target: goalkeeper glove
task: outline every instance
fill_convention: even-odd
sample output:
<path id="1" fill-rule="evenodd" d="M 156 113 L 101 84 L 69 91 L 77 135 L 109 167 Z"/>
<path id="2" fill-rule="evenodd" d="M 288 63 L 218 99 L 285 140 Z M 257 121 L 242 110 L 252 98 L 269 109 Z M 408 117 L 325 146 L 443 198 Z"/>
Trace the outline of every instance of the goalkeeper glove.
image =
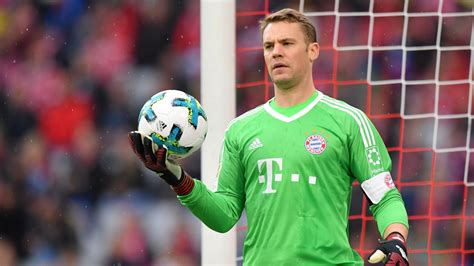
<path id="1" fill-rule="evenodd" d="M 134 152 L 137 156 L 147 168 L 155 172 L 165 181 L 169 184 L 178 195 L 186 195 L 190 193 L 194 186 L 194 182 L 192 178 L 184 172 L 180 166 L 175 161 L 168 160 L 167 155 L 167 148 L 164 146 L 159 146 L 153 142 L 153 140 L 148 136 L 143 136 L 139 131 L 131 131 L 128 135 L 130 145 Z"/>
<path id="2" fill-rule="evenodd" d="M 407 256 L 407 250 L 405 244 L 405 239 L 399 232 L 393 232 L 388 235 L 386 239 L 381 241 L 379 240 L 380 246 L 369 255 L 368 263 L 378 263 L 382 262 L 386 265 L 403 266 L 408 266 L 409 264 Z"/>

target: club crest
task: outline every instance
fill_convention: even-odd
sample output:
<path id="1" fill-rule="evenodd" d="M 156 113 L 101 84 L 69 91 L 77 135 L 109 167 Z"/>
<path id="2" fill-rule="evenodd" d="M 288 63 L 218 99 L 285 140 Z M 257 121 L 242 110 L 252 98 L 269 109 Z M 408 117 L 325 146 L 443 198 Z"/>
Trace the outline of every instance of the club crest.
<path id="1" fill-rule="evenodd" d="M 306 149 L 312 154 L 321 154 L 326 148 L 326 140 L 320 135 L 311 135 L 306 139 L 305 144 Z"/>
<path id="2" fill-rule="evenodd" d="M 395 186 L 395 185 L 392 178 L 390 174 L 387 174 L 385 177 L 384 181 L 387 187 L 391 189 L 396 187 Z"/>

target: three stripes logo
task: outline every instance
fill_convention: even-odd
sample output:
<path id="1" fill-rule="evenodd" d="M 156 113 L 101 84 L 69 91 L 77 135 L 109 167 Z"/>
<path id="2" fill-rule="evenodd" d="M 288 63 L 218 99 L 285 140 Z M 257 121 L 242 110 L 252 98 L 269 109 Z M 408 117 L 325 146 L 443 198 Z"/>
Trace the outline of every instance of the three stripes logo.
<path id="1" fill-rule="evenodd" d="M 357 124 L 359 128 L 360 135 L 363 142 L 366 153 L 366 157 L 369 167 L 373 173 L 382 170 L 383 170 L 383 166 L 379 150 L 377 149 L 374 133 L 371 124 L 367 116 L 360 110 L 345 103 L 335 99 L 326 96 L 322 96 L 321 102 L 333 108 L 337 109 L 346 113 L 352 117 Z"/>
<path id="2" fill-rule="evenodd" d="M 167 126 L 167 124 L 160 120 L 157 124 L 158 128 L 160 132 L 164 130 Z"/>
<path id="3" fill-rule="evenodd" d="M 254 150 L 258 148 L 263 147 L 263 145 L 259 138 L 257 138 L 259 137 L 255 138 L 253 142 L 249 145 L 249 150 Z"/>
<path id="4" fill-rule="evenodd" d="M 364 148 L 368 148 L 376 145 L 374 134 L 370 125 L 370 122 L 365 114 L 360 110 L 340 101 L 324 96 L 321 101 L 329 106 L 342 111 L 348 114 L 353 117 L 357 124 L 358 124 L 360 133 L 364 144 Z"/>

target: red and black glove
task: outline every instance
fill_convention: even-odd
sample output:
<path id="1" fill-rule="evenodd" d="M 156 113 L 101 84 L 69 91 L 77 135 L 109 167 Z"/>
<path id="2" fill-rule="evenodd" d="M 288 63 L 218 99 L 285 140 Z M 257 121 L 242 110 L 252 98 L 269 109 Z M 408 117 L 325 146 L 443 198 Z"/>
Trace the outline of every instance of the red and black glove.
<path id="1" fill-rule="evenodd" d="M 168 160 L 167 155 L 167 150 L 165 146 L 159 146 L 153 142 L 153 141 L 149 136 L 145 136 L 137 131 L 133 131 L 128 134 L 130 145 L 134 152 L 137 156 L 147 168 L 155 172 L 165 181 L 171 186 L 178 195 L 185 195 L 189 194 L 194 186 L 194 180 L 182 170 L 182 169 L 175 161 Z"/>
<path id="2" fill-rule="evenodd" d="M 387 236 L 385 240 L 379 240 L 380 245 L 369 255 L 368 262 L 371 263 L 384 263 L 384 265 L 403 266 L 408 266 L 409 262 L 407 256 L 407 251 L 405 242 L 405 238 L 400 233 L 396 232 L 392 232 Z"/>

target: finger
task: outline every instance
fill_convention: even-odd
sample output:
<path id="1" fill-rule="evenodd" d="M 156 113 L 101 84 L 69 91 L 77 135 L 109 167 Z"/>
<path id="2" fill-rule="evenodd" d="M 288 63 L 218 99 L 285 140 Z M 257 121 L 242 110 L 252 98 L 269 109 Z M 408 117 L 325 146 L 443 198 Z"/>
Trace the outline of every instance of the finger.
<path id="1" fill-rule="evenodd" d="M 167 157 L 167 150 L 164 146 L 160 146 L 157 151 L 156 154 L 157 161 L 162 165 L 166 165 L 165 164 Z"/>
<path id="2" fill-rule="evenodd" d="M 385 253 L 381 252 L 383 251 L 377 249 L 374 253 L 371 254 L 368 260 L 369 263 L 379 263 L 383 261 L 386 257 Z"/>
<path id="3" fill-rule="evenodd" d="M 142 136 L 140 132 L 136 131 L 133 131 L 128 134 L 129 142 L 130 145 L 133 150 L 142 161 L 146 160 L 145 159 L 144 150 L 142 140 Z"/>
<path id="4" fill-rule="evenodd" d="M 391 253 L 388 260 L 385 265 L 391 265 L 395 266 L 396 265 L 403 266 L 408 265 L 408 261 L 403 258 L 400 254 L 394 252 L 392 253 Z"/>
<path id="5" fill-rule="evenodd" d="M 143 140 L 144 152 L 145 157 L 147 165 L 148 164 L 155 164 L 156 162 L 156 157 L 153 151 L 153 141 L 149 136 L 145 136 Z"/>

